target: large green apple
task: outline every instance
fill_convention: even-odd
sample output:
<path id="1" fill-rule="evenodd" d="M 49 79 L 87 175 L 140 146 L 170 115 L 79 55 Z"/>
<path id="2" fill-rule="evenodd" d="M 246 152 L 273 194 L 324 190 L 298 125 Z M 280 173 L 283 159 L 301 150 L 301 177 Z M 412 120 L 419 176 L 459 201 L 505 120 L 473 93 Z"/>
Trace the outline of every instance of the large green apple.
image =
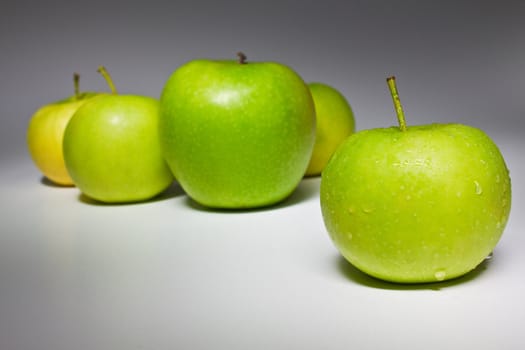
<path id="1" fill-rule="evenodd" d="M 322 174 L 321 187 L 321 205 L 324 222 L 332 240 L 343 256 L 354 266 L 368 274 L 388 281 L 410 283 L 441 281 L 460 276 L 474 269 L 494 249 L 502 234 L 510 212 L 511 184 L 508 170 L 499 149 L 482 130 L 461 124 L 437 124 L 406 127 L 393 77 L 388 79 L 398 114 L 400 127 L 364 130 L 350 136 L 335 153 Z"/>
<path id="2" fill-rule="evenodd" d="M 69 186 L 73 185 L 73 181 L 68 173 L 65 165 L 62 146 L 64 133 L 67 124 L 77 109 L 90 99 L 101 94 L 94 92 L 79 92 L 79 75 L 75 73 L 74 76 L 75 94 L 65 99 L 42 106 L 34 113 L 29 123 L 26 138 L 29 152 L 34 163 L 47 179 L 58 185 Z"/>
<path id="3" fill-rule="evenodd" d="M 63 144 L 65 164 L 76 186 L 87 196 L 103 202 L 131 202 L 149 199 L 165 190 L 173 181 L 172 175 L 161 154 L 158 132 L 158 123 L 159 101 L 151 97 L 131 95 L 118 95 L 106 71 L 101 67 L 100 71 L 107 78 L 114 93 L 95 98 L 81 106 L 75 113 L 66 127 Z"/>
<path id="4" fill-rule="evenodd" d="M 202 205 L 218 208 L 249 208 L 270 205 L 282 200 L 291 194 L 303 177 L 313 148 L 315 133 L 315 111 L 311 95 L 307 86 L 298 74 L 285 65 L 269 62 L 245 62 L 245 55 L 239 54 L 240 60 L 194 60 L 178 68 L 167 81 L 161 96 L 160 138 L 164 155 L 174 175 L 188 195 Z"/>
<path id="5" fill-rule="evenodd" d="M 350 135 L 354 132 L 355 125 L 354 114 L 346 98 L 335 88 L 323 83 L 315 82 L 308 84 L 314 101 L 317 122 L 315 143 L 311 158 L 305 174 L 307 176 L 315 176 L 320 174 L 339 145 Z"/>

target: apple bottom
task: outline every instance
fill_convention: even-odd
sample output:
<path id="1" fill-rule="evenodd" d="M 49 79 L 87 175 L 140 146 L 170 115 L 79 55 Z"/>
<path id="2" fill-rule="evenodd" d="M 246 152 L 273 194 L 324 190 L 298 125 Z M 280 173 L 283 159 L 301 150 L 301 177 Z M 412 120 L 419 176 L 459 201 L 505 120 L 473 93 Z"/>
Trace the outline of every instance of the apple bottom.
<path id="1" fill-rule="evenodd" d="M 413 249 L 400 249 L 395 246 L 391 246 L 386 249 L 395 250 L 397 254 L 389 254 L 389 256 L 384 256 L 380 254 L 372 253 L 376 257 L 368 259 L 362 257 L 362 253 L 357 255 L 350 250 L 340 247 L 338 249 L 342 256 L 350 263 L 359 270 L 366 274 L 378 279 L 396 283 L 427 283 L 444 281 L 460 277 L 476 269 L 491 253 L 491 251 L 481 257 L 477 256 L 469 261 L 467 265 L 461 258 L 465 257 L 452 249 L 441 247 L 440 251 L 429 248 L 429 246 L 421 245 L 421 247 Z M 455 263 L 451 260 L 461 260 Z"/>
<path id="2" fill-rule="evenodd" d="M 492 251 L 501 237 L 508 215 L 504 197 L 493 201 L 491 193 L 484 196 L 476 193 L 475 183 L 468 187 L 468 180 L 464 187 L 471 191 L 463 194 L 453 186 L 446 188 L 439 184 L 422 186 L 414 179 L 411 181 L 398 183 L 396 192 L 387 192 L 380 189 L 364 188 L 368 199 L 353 200 L 351 195 L 345 195 L 340 192 L 332 194 L 323 193 L 323 215 L 330 237 L 343 256 L 358 269 L 374 277 L 392 282 L 407 283 L 417 283 L 443 281 L 461 276 L 476 268 Z M 359 193 L 360 189 L 354 189 L 351 193 Z"/>

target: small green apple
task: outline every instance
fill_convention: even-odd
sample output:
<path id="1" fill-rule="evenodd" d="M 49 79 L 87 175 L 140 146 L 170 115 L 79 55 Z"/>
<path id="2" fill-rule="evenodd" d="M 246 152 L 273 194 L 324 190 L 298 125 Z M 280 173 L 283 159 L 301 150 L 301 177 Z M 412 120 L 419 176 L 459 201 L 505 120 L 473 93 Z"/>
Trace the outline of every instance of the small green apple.
<path id="1" fill-rule="evenodd" d="M 309 86 L 314 102 L 317 121 L 316 135 L 313 153 L 306 171 L 306 176 L 315 176 L 320 174 L 339 145 L 350 135 L 354 132 L 355 124 L 354 116 L 351 107 L 345 97 L 336 89 L 328 85 L 321 83 L 310 83 Z"/>
<path id="2" fill-rule="evenodd" d="M 112 203 L 141 201 L 151 198 L 165 190 L 173 181 L 172 175 L 162 156 L 158 135 L 158 119 L 159 103 L 156 99 L 144 96 L 128 95 L 118 95 L 114 86 L 105 69 L 102 66 L 99 70 L 108 81 L 113 93 L 95 98 L 81 106 L 72 117 L 65 130 L 63 143 L 65 164 L 75 184 L 85 195 L 99 201 Z"/>
<path id="3" fill-rule="evenodd" d="M 202 205 L 217 208 L 250 208 L 270 205 L 282 200 L 292 193 L 303 177 L 312 152 L 315 134 L 315 111 L 311 95 L 307 86 L 298 74 L 285 65 L 269 62 L 246 62 L 246 57 L 239 52 L 240 60 L 194 60 L 178 68 L 167 81 L 161 96 L 160 136 L 164 156 L 178 181 L 189 196 Z"/>
<path id="4" fill-rule="evenodd" d="M 502 234 L 510 212 L 511 182 L 505 162 L 497 146 L 482 130 L 461 124 L 437 124 L 406 127 L 393 76 L 388 80 L 401 127 L 373 129 L 361 131 L 350 136 L 335 153 L 322 174 L 320 198 L 323 218 L 330 237 L 343 256 L 353 265 L 364 272 L 378 278 L 394 282 L 413 283 L 442 281 L 463 275 L 472 270 L 494 249 Z"/>
<path id="5" fill-rule="evenodd" d="M 67 124 L 77 109 L 90 99 L 102 93 L 90 92 L 79 93 L 79 75 L 75 72 L 74 77 L 75 94 L 65 99 L 45 105 L 38 109 L 33 115 L 29 123 L 26 137 L 29 152 L 32 159 L 35 164 L 45 177 L 54 183 L 63 186 L 72 186 L 73 182 L 67 170 L 65 165 L 62 146 L 64 133 Z"/>

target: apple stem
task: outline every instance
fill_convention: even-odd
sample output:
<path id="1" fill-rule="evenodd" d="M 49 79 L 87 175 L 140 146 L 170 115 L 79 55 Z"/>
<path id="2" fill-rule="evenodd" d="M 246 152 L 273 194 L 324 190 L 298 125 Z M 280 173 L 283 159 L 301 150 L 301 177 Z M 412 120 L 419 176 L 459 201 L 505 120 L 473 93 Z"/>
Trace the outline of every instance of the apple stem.
<path id="1" fill-rule="evenodd" d="M 118 93 L 111 77 L 108 72 L 104 66 L 99 66 L 98 70 L 96 71 L 98 72 L 104 77 L 110 89 L 112 94 L 116 94 Z"/>
<path id="2" fill-rule="evenodd" d="M 247 56 L 242 52 L 238 52 L 237 55 L 239 59 L 239 64 L 246 64 L 246 62 Z"/>
<path id="3" fill-rule="evenodd" d="M 79 73 L 77 73 L 75 72 L 73 76 L 74 86 L 74 91 L 75 99 L 79 99 L 80 95 L 79 83 L 80 77 Z"/>
<path id="4" fill-rule="evenodd" d="M 406 125 L 404 113 L 402 107 L 397 89 L 394 76 L 392 76 L 387 78 L 387 83 L 389 87 L 392 98 L 397 116 L 400 130 L 404 132 L 405 130 L 406 132 Z"/>

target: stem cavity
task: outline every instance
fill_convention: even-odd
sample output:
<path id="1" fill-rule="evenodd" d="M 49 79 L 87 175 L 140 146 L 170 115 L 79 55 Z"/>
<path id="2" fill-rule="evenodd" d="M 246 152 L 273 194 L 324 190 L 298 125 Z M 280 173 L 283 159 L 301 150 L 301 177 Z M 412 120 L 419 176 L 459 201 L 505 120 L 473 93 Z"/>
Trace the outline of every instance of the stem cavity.
<path id="1" fill-rule="evenodd" d="M 107 83 L 110 89 L 112 94 L 116 94 L 118 93 L 111 77 L 104 66 L 99 66 L 98 70 L 96 71 L 98 72 L 103 76 Z"/>
<path id="2" fill-rule="evenodd" d="M 242 52 L 238 52 L 237 55 L 238 56 L 238 60 L 239 64 L 246 64 L 247 56 Z"/>
<path id="3" fill-rule="evenodd" d="M 387 81 L 394 105 L 398 120 L 400 130 L 403 132 L 406 131 L 406 125 L 404 113 L 402 107 L 396 85 L 394 76 L 391 76 L 386 79 Z"/>

